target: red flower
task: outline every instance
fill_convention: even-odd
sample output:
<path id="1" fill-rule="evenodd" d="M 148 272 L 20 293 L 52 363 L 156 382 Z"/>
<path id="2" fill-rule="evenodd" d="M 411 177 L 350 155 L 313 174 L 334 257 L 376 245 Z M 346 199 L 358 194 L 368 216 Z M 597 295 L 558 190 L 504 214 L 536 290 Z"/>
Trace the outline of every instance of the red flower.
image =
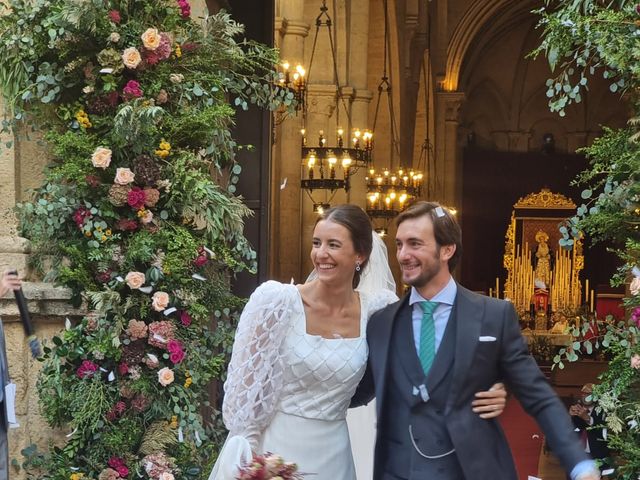
<path id="1" fill-rule="evenodd" d="M 197 268 L 204 266 L 208 261 L 208 257 L 205 255 L 199 255 L 193 262 L 194 266 L 199 267 Z"/>
<path id="2" fill-rule="evenodd" d="M 80 207 L 74 212 L 73 217 L 73 219 L 76 224 L 78 228 L 82 228 L 86 219 L 91 217 L 91 214 L 89 210 L 85 207 Z"/>
<path id="3" fill-rule="evenodd" d="M 183 346 L 180 341 L 176 340 L 170 340 L 167 345 L 167 349 L 170 353 L 170 360 L 174 365 L 183 361 L 185 357 L 185 353 L 183 349 Z"/>
<path id="4" fill-rule="evenodd" d="M 119 98 L 119 94 L 115 91 L 108 93 L 104 98 L 109 105 L 113 107 L 117 106 Z"/>
<path id="5" fill-rule="evenodd" d="M 115 456 L 110 458 L 107 465 L 117 471 L 120 477 L 124 478 L 129 475 L 129 470 L 126 466 L 123 459 Z"/>
<path id="6" fill-rule="evenodd" d="M 95 188 L 99 186 L 101 182 L 100 183 L 100 179 L 97 176 L 93 175 L 87 175 L 85 178 L 87 184 L 93 188 Z"/>
<path id="7" fill-rule="evenodd" d="M 118 220 L 115 225 L 115 229 L 122 231 L 134 231 L 138 229 L 139 224 L 135 221 L 136 220 L 123 218 L 123 219 Z"/>
<path id="8" fill-rule="evenodd" d="M 111 279 L 111 272 L 112 271 L 108 270 L 107 271 L 98 273 L 95 278 L 101 283 L 108 283 Z"/>
<path id="9" fill-rule="evenodd" d="M 121 19 L 121 16 L 119 11 L 117 10 L 110 10 L 108 13 L 109 19 L 113 22 L 117 24 L 120 23 Z"/>
<path id="10" fill-rule="evenodd" d="M 187 327 L 191 325 L 192 321 L 192 319 L 187 311 L 182 310 L 179 314 L 180 321 L 183 326 Z"/>
<path id="11" fill-rule="evenodd" d="M 81 365 L 77 370 L 77 376 L 83 379 L 91 376 L 98 370 L 98 366 L 94 363 L 88 360 L 84 360 Z"/>
<path id="12" fill-rule="evenodd" d="M 139 209 L 144 207 L 145 201 L 145 194 L 143 190 L 139 187 L 133 187 L 128 193 L 127 197 L 127 201 L 128 205 L 135 209 Z"/>
<path id="13" fill-rule="evenodd" d="M 120 415 L 126 411 L 127 407 L 125 402 L 123 401 L 118 401 L 115 406 L 115 411 Z"/>
<path id="14" fill-rule="evenodd" d="M 177 0 L 177 2 L 181 11 L 181 17 L 186 18 L 190 16 L 191 10 L 189 2 L 186 0 Z"/>
<path id="15" fill-rule="evenodd" d="M 143 91 L 142 91 L 139 83 L 135 80 L 129 80 L 125 86 L 123 90 L 123 96 L 128 99 L 134 98 L 138 98 L 143 96 Z"/>
<path id="16" fill-rule="evenodd" d="M 118 371 L 121 376 L 122 376 L 126 375 L 129 371 L 129 369 L 128 365 L 124 362 L 123 362 L 118 365 Z"/>
<path id="17" fill-rule="evenodd" d="M 636 13 L 640 15 L 640 4 L 637 4 L 635 8 L 636 12 Z"/>

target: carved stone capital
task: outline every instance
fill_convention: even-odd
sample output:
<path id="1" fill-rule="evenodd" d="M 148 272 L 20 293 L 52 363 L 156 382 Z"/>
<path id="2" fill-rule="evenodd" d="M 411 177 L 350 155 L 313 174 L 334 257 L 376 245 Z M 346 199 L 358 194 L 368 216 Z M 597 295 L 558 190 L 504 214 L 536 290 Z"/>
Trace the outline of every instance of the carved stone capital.
<path id="1" fill-rule="evenodd" d="M 291 35 L 296 36 L 307 37 L 311 26 L 307 23 L 302 21 L 286 19 L 282 19 L 281 26 L 282 24 L 281 31 L 280 29 L 282 35 Z"/>
<path id="2" fill-rule="evenodd" d="M 436 92 L 436 97 L 443 110 L 444 116 L 446 122 L 459 122 L 460 109 L 463 103 L 465 97 L 464 92 Z"/>

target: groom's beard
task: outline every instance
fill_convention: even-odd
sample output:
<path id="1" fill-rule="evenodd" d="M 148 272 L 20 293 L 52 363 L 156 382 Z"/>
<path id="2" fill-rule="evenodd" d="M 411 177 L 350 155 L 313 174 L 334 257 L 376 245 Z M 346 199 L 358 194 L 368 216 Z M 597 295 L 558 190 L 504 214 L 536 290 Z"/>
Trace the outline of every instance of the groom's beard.
<path id="1" fill-rule="evenodd" d="M 417 276 L 412 278 L 405 278 L 404 273 L 404 269 L 402 269 L 403 281 L 406 284 L 419 289 L 429 284 L 440 272 L 442 268 L 440 264 L 440 246 L 438 246 L 436 252 L 430 258 L 422 259 L 420 262 L 421 273 Z"/>

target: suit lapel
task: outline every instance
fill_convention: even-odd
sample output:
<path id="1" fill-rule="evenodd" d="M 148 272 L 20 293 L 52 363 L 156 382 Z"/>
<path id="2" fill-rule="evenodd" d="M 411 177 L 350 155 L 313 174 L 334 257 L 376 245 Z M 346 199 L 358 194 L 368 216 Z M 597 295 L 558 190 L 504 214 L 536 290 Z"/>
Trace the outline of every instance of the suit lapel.
<path id="1" fill-rule="evenodd" d="M 448 399 L 446 411 L 449 412 L 459 397 L 468 374 L 471 370 L 471 366 L 474 356 L 480 334 L 485 305 L 477 299 L 466 289 L 458 284 L 455 304 L 457 325 L 455 339 L 455 358 L 451 391 Z"/>
<path id="2" fill-rule="evenodd" d="M 386 387 L 388 367 L 388 358 L 393 328 L 404 305 L 408 304 L 409 295 L 405 295 L 405 297 L 390 307 L 388 314 L 388 321 L 382 322 L 378 331 L 374 334 L 376 338 L 380 338 L 380 343 L 373 344 L 372 339 L 370 339 L 370 356 L 375 356 L 379 362 L 379 371 L 373 371 L 375 379 L 377 419 L 381 418 L 381 414 L 385 401 L 385 396 L 384 394 Z"/>
<path id="3" fill-rule="evenodd" d="M 412 322 L 412 307 L 407 303 L 398 313 L 393 335 L 393 341 L 395 345 L 395 351 L 402 367 L 409 380 L 412 385 L 417 386 L 425 383 L 425 378 L 419 358 L 415 348 L 414 334 Z"/>

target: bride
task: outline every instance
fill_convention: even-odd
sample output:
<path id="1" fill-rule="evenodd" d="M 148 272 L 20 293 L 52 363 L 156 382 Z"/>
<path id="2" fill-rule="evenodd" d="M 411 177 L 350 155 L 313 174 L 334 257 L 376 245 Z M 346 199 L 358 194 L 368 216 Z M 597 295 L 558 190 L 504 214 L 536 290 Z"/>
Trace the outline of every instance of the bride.
<path id="1" fill-rule="evenodd" d="M 296 285 L 267 281 L 255 290 L 243 311 L 236 334 L 225 389 L 223 418 L 230 434 L 208 480 L 231 480 L 236 477 L 238 466 L 249 462 L 253 453 L 273 452 L 298 465 L 300 472 L 313 475 L 318 480 L 354 480 L 356 475 L 346 419 L 346 413 L 352 396 L 365 371 L 368 349 L 365 336 L 367 319 L 376 311 L 397 300 L 394 283 L 388 266 L 384 244 L 374 232 L 365 212 L 357 206 L 343 205 L 328 209 L 318 220 L 314 230 L 311 251 L 314 272 L 306 284 Z M 351 421 L 366 431 L 355 433 L 357 460 L 360 480 L 371 478 L 374 430 L 374 413 L 364 408 L 355 414 Z M 499 415 L 504 407 L 504 390 L 497 390 L 486 401 Z"/>

